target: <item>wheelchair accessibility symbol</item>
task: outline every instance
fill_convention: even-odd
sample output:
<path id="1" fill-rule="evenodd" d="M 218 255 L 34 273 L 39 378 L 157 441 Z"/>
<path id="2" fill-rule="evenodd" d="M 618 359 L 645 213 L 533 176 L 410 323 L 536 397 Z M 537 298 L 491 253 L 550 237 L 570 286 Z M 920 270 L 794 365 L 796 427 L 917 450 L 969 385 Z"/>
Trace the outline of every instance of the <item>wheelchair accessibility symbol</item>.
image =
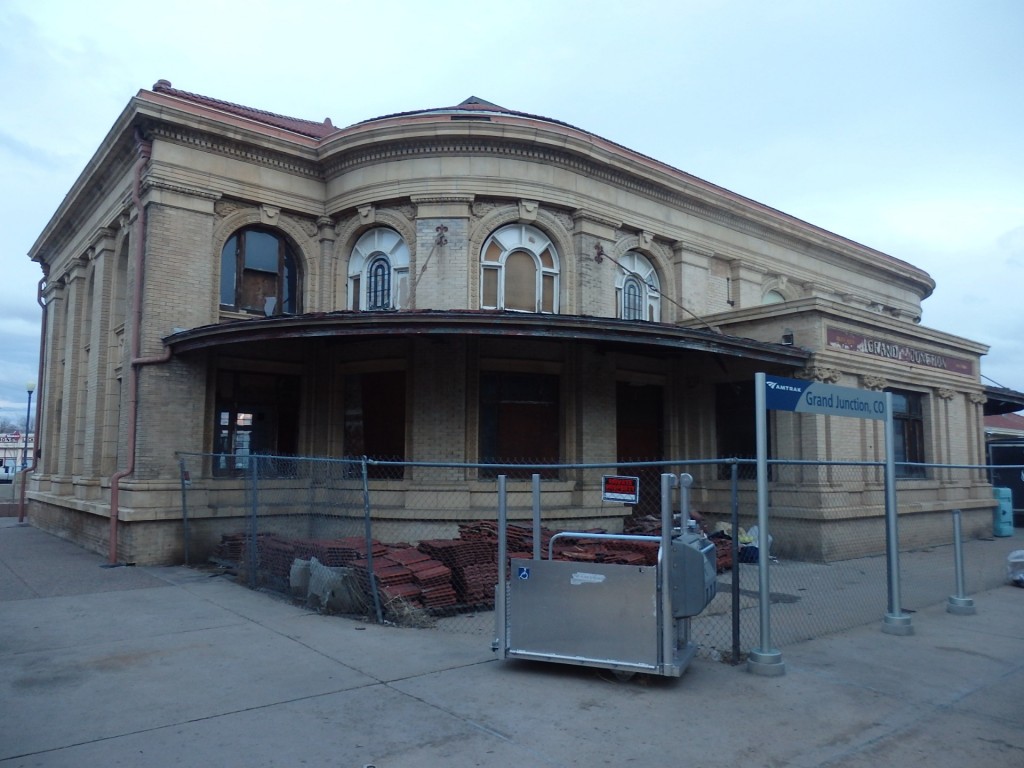
<path id="1" fill-rule="evenodd" d="M 520 566 L 518 569 L 518 578 L 521 580 L 528 580 L 530 577 L 530 570 L 528 567 L 524 567 Z"/>

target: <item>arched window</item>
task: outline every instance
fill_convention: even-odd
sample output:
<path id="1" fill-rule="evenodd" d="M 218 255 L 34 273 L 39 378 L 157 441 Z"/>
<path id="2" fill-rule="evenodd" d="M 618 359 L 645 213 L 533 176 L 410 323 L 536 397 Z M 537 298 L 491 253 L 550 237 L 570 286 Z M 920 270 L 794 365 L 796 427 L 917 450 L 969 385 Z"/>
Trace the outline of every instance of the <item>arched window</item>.
<path id="1" fill-rule="evenodd" d="M 635 251 L 629 251 L 618 259 L 619 267 L 616 284 L 618 315 L 621 319 L 660 322 L 660 283 L 655 268 L 645 256 Z"/>
<path id="2" fill-rule="evenodd" d="M 376 310 L 407 309 L 409 305 L 409 250 L 403 238 L 391 229 L 380 227 L 366 231 L 355 244 L 349 261 L 348 274 L 348 307 L 353 310 Z"/>
<path id="3" fill-rule="evenodd" d="M 635 275 L 631 274 L 624 278 L 622 289 L 622 319 L 639 320 L 644 319 L 644 290 L 643 285 Z"/>
<path id="4" fill-rule="evenodd" d="M 762 298 L 762 305 L 767 305 L 780 303 L 784 303 L 787 299 L 780 291 L 774 289 L 765 292 Z"/>
<path id="5" fill-rule="evenodd" d="M 541 230 L 529 225 L 513 224 L 497 229 L 484 244 L 481 256 L 481 277 L 480 306 L 484 309 L 497 309 L 554 314 L 558 312 L 558 298 L 559 258 L 552 242 Z"/>
<path id="6" fill-rule="evenodd" d="M 367 269 L 367 309 L 391 309 L 391 264 L 387 257 L 378 253 L 373 259 Z"/>
<path id="7" fill-rule="evenodd" d="M 264 228 L 247 228 L 238 231 L 229 238 L 222 251 L 220 290 L 220 301 L 222 308 L 268 315 L 296 314 L 299 310 L 296 251 L 285 237 Z"/>

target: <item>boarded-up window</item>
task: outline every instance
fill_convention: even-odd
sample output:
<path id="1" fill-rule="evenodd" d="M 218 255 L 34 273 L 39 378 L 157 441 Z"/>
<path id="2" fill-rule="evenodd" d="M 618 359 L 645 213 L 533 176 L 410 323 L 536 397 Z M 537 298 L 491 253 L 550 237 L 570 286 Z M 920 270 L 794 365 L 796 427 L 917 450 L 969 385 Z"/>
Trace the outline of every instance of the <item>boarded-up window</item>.
<path id="1" fill-rule="evenodd" d="M 405 371 L 384 371 L 346 375 L 345 383 L 344 451 L 346 455 L 390 461 L 404 461 L 406 424 Z M 403 467 L 369 465 L 368 476 L 375 478 L 403 478 Z"/>
<path id="2" fill-rule="evenodd" d="M 268 315 L 293 314 L 299 311 L 297 296 L 297 262 L 295 252 L 285 238 L 271 231 L 254 228 L 248 228 L 235 233 L 226 243 L 222 251 L 220 285 L 220 303 L 224 308 Z"/>
<path id="3" fill-rule="evenodd" d="M 482 308 L 491 309 L 498 307 L 498 285 L 499 273 L 498 269 L 490 268 L 485 268 L 482 272 L 482 291 L 481 304 Z"/>
<path id="4" fill-rule="evenodd" d="M 511 477 L 528 477 L 535 471 L 548 478 L 557 477 L 557 470 L 526 467 L 517 470 L 514 465 L 533 464 L 559 464 L 561 440 L 559 397 L 559 377 L 554 375 L 504 372 L 483 372 L 480 378 L 480 429 L 479 440 L 480 462 L 512 465 L 484 471 L 480 474 L 490 477 L 503 473 Z"/>
<path id="5" fill-rule="evenodd" d="M 506 309 L 534 312 L 537 310 L 537 271 L 533 255 L 520 251 L 507 255 L 505 262 L 505 290 L 504 303 Z"/>

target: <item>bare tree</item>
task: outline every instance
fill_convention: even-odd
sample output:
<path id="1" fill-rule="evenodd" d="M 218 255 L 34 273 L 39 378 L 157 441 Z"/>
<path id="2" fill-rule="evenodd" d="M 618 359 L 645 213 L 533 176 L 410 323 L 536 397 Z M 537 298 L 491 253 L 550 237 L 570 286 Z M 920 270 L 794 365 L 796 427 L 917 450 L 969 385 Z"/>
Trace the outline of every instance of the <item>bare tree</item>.
<path id="1" fill-rule="evenodd" d="M 16 421 L 7 417 L 0 416 L 0 435 L 22 430 L 24 426 L 24 421 Z"/>

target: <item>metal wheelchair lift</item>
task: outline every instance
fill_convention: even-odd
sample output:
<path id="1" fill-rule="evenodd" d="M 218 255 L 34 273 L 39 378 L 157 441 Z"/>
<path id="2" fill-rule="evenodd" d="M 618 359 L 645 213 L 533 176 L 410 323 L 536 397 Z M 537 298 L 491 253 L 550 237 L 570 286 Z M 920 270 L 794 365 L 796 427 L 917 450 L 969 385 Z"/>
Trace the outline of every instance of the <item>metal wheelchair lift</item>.
<path id="1" fill-rule="evenodd" d="M 689 492 L 693 479 L 690 474 L 661 474 L 661 536 L 560 532 L 551 539 L 546 560 L 541 555 L 538 480 L 534 482 L 533 558 L 508 560 L 505 476 L 499 476 L 498 547 L 498 580 L 495 605 L 496 629 L 492 648 L 501 659 L 525 659 L 612 669 L 621 678 L 638 672 L 679 678 L 695 654 L 696 646 L 690 639 L 690 618 L 700 613 L 716 595 L 717 577 L 714 543 L 690 529 Z M 646 566 L 552 560 L 554 542 L 558 538 L 658 542 L 657 565 Z M 672 510 L 672 491 L 679 488 L 679 515 Z"/>

